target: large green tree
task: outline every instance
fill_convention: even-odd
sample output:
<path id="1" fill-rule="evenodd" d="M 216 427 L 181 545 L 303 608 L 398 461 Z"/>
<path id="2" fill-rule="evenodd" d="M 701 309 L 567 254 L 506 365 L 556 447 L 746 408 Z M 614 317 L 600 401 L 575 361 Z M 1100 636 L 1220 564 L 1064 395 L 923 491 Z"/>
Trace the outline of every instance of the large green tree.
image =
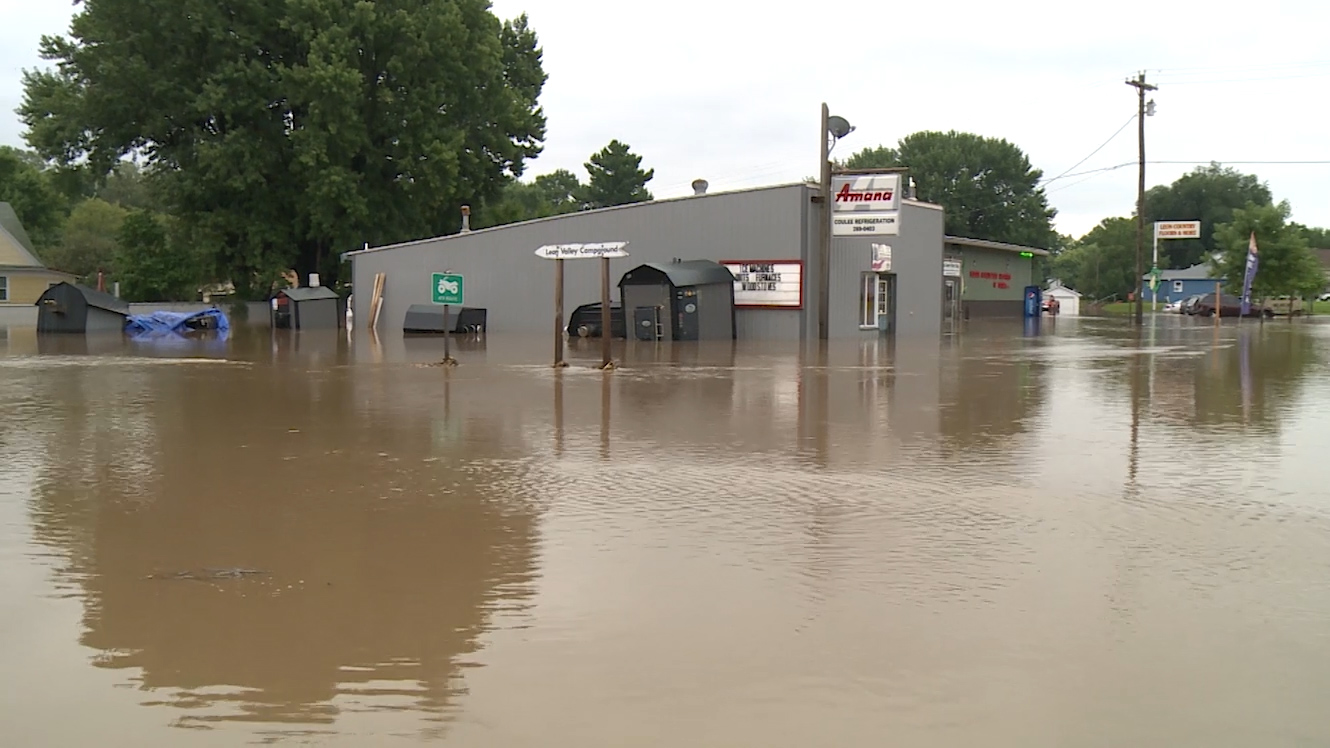
<path id="1" fill-rule="evenodd" d="M 1050 274 L 1093 300 L 1124 299 L 1141 284 L 1135 278 L 1134 266 L 1136 231 L 1135 219 L 1115 216 L 1104 220 L 1084 236 L 1059 253 L 1051 262 Z"/>
<path id="2" fill-rule="evenodd" d="M 91 281 L 100 270 L 113 275 L 118 236 L 127 211 L 118 205 L 94 198 L 79 203 L 65 220 L 60 241 L 45 253 L 45 261 L 48 266 L 73 274 L 85 281 Z"/>
<path id="3" fill-rule="evenodd" d="M 616 139 L 611 141 L 604 149 L 592 155 L 585 166 L 590 179 L 577 195 L 578 201 L 587 209 L 615 206 L 652 200 L 652 196 L 645 186 L 654 176 L 654 169 L 641 170 L 642 157 L 633 153 L 628 145 Z"/>
<path id="4" fill-rule="evenodd" d="M 1201 220 L 1201 240 L 1169 240 L 1160 244 L 1161 266 L 1183 268 L 1204 262 L 1206 257 L 1219 248 L 1215 238 L 1216 227 L 1232 219 L 1234 211 L 1250 204 L 1272 206 L 1272 196 L 1268 187 L 1256 177 L 1216 163 L 1199 167 L 1170 184 L 1153 187 L 1145 195 L 1145 210 L 1148 232 L 1150 223 L 1159 220 Z M 1161 263 L 1166 255 L 1167 265 Z"/>
<path id="5" fill-rule="evenodd" d="M 514 180 L 506 185 L 498 200 L 482 208 L 472 223 L 476 229 L 574 212 L 582 207 L 577 199 L 583 187 L 574 173 L 561 169 L 548 174 L 537 176 L 531 183 Z"/>
<path id="6" fill-rule="evenodd" d="M 9 203 L 38 251 L 42 253 L 59 242 L 61 229 L 68 204 L 49 172 L 43 169 L 41 159 L 37 155 L 0 145 L 0 201 Z"/>
<path id="7" fill-rule="evenodd" d="M 126 300 L 148 302 L 194 300 L 197 296 L 203 270 L 187 243 L 180 240 L 177 226 L 172 219 L 146 210 L 130 212 L 123 220 L 117 236 L 117 247 L 115 252 L 116 278 L 121 284 L 121 294 Z"/>
<path id="8" fill-rule="evenodd" d="M 1253 203 L 1233 211 L 1231 221 L 1215 227 L 1214 237 L 1219 255 L 1218 262 L 1212 262 L 1216 275 L 1227 279 L 1229 288 L 1238 292 L 1242 287 L 1250 238 L 1254 232 L 1258 246 L 1259 264 L 1252 286 L 1252 296 L 1257 299 L 1284 295 L 1305 296 L 1319 291 L 1325 283 L 1323 271 L 1300 230 L 1287 222 L 1291 209 L 1286 200 L 1277 205 L 1260 205 Z"/>
<path id="9" fill-rule="evenodd" d="M 1005 140 L 958 132 L 923 131 L 906 136 L 893 148 L 882 146 L 860 150 L 841 165 L 847 168 L 907 167 L 916 184 L 918 199 L 943 205 L 947 234 L 1046 248 L 1056 244 L 1057 235 L 1051 222 L 1057 212 L 1049 206 L 1044 190 L 1039 185 L 1043 173 L 1032 166 L 1021 149 Z"/>
<path id="10" fill-rule="evenodd" d="M 29 142 L 46 158 L 65 165 L 84 159 L 93 173 L 104 174 L 127 153 L 141 156 L 153 171 L 171 210 L 243 288 L 248 280 L 284 266 L 337 278 L 337 253 L 368 242 L 381 243 L 457 231 L 455 217 L 462 204 L 485 204 L 539 152 L 546 124 L 537 100 L 546 79 L 536 38 L 524 17 L 504 23 L 491 14 L 488 0 L 231 0 L 99 0 L 85 3 L 66 37 L 44 37 L 40 49 L 56 69 L 24 73 L 25 98 L 20 110 Z"/>

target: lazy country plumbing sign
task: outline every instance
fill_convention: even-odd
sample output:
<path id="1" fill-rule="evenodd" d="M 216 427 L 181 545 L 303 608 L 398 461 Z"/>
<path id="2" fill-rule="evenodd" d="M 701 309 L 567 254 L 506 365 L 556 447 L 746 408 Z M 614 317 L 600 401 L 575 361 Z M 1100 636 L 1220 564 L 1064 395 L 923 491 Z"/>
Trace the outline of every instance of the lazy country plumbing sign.
<path id="1" fill-rule="evenodd" d="M 878 175 L 845 175 L 833 176 L 831 185 L 832 231 L 833 236 L 880 235 L 895 235 L 899 233 L 900 174 Z"/>

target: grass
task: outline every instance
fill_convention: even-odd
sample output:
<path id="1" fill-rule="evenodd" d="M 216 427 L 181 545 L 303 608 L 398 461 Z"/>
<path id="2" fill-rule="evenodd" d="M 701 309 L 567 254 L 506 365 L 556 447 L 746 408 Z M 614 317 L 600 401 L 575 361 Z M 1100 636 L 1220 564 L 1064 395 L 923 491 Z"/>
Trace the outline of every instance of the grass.
<path id="1" fill-rule="evenodd" d="M 1109 316 L 1128 316 L 1134 313 L 1134 302 L 1115 302 L 1103 306 L 1102 313 Z M 1317 301 L 1312 303 L 1312 315 L 1330 315 L 1330 301 Z M 1147 313 L 1151 310 L 1148 300 L 1143 307 Z M 1162 310 L 1162 302 L 1158 307 Z"/>

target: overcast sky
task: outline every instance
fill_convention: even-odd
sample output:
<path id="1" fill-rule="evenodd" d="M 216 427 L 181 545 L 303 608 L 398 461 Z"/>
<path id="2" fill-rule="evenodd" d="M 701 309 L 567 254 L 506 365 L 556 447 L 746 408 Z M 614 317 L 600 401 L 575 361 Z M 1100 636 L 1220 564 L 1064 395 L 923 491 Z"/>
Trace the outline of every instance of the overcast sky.
<path id="1" fill-rule="evenodd" d="M 567 168 L 583 175 L 582 163 L 613 137 L 627 142 L 656 173 L 649 187 L 658 198 L 689 194 L 692 179 L 707 178 L 713 191 L 796 180 L 816 174 L 820 102 L 857 126 L 833 154 L 839 157 L 925 129 L 962 130 L 1012 140 L 1048 178 L 1067 172 L 1133 117 L 1136 93 L 1123 81 L 1143 68 L 1160 89 L 1152 94 L 1159 112 L 1147 120 L 1147 159 L 1166 161 L 1224 161 L 1259 176 L 1293 206 L 1294 221 L 1330 227 L 1330 164 L 1237 164 L 1241 161 L 1330 161 L 1330 53 L 1324 50 L 1330 3 L 1314 0 L 1269 0 L 1262 2 L 1132 0 L 1086 5 L 1057 0 L 951 0 L 933 3 L 830 2 L 818 10 L 806 2 L 695 0 L 645 4 L 606 0 L 495 0 L 495 12 L 505 19 L 526 11 L 542 42 L 549 81 L 541 99 L 550 120 L 546 149 L 527 174 Z M 1071 173 L 1129 163 L 1133 166 L 1057 180 L 1048 187 L 1059 231 L 1079 236 L 1104 217 L 1130 214 L 1136 196 L 1136 138 L 1133 124 Z M 67 0 L 0 0 L 0 144 L 22 145 L 20 124 L 12 112 L 21 99 L 20 70 L 36 66 L 39 35 L 65 32 L 74 9 Z M 1147 185 L 1170 182 L 1193 167 L 1188 164 L 1150 164 Z"/>

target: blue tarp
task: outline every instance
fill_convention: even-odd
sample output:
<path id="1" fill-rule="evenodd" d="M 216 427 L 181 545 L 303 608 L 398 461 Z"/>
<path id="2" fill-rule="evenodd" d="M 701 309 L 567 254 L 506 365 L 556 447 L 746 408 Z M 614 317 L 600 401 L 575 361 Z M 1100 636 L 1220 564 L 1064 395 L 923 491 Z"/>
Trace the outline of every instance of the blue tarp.
<path id="1" fill-rule="evenodd" d="M 196 330 L 216 331 L 216 336 L 224 340 L 229 330 L 229 320 L 221 310 L 214 308 L 196 312 L 180 312 L 158 311 L 143 315 L 132 315 L 127 318 L 125 332 L 136 340 L 166 339 L 177 338 Z"/>

